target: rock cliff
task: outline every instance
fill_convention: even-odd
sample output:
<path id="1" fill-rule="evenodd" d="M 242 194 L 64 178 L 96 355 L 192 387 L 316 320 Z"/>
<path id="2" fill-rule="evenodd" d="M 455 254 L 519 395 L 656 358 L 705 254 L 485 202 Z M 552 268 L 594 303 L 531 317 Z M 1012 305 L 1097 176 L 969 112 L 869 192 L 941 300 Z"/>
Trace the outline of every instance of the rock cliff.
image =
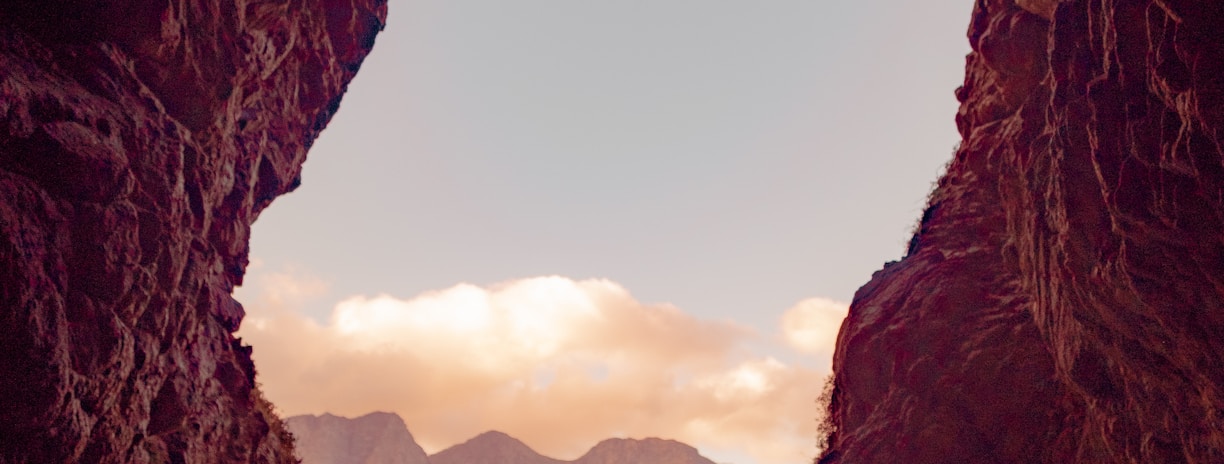
<path id="1" fill-rule="evenodd" d="M 339 99 L 385 23 L 386 0 L 5 0 L 0 11 L 0 463 L 115 462 L 292 462 L 292 442 L 256 388 L 250 349 L 232 336 L 244 314 L 230 291 L 243 280 L 250 224 L 272 199 L 295 188 L 307 149 L 338 107 Z"/>
<path id="2" fill-rule="evenodd" d="M 963 141 L 933 194 L 905 258 L 882 269 L 857 294 L 838 339 L 828 439 L 820 463 L 1035 463 L 1224 463 L 1224 49 L 1224 2 L 1165 0 L 977 0 L 968 34 L 972 46 L 956 119 Z"/>

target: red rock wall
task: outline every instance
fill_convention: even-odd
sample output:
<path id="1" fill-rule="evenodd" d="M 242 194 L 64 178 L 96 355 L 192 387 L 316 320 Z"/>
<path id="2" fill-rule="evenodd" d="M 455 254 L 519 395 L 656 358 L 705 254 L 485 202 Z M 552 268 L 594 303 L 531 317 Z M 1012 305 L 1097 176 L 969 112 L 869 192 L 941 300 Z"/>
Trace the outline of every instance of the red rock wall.
<path id="1" fill-rule="evenodd" d="M 885 266 L 858 293 L 837 342 L 831 424 L 834 429 L 820 463 L 1224 463 L 1224 2 L 1179 0 L 1132 1 L 978 0 L 973 11 L 965 83 L 956 93 L 962 104 L 956 119 L 963 141 L 934 193 L 905 259 Z"/>
<path id="2" fill-rule="evenodd" d="M 293 462 L 292 444 L 256 388 L 249 349 L 232 336 L 244 313 L 230 292 L 243 279 L 250 225 L 273 198 L 296 188 L 306 151 L 337 108 L 341 95 L 384 24 L 386 0 L 5 0 L 0 7 L 0 463 L 115 462 Z"/>

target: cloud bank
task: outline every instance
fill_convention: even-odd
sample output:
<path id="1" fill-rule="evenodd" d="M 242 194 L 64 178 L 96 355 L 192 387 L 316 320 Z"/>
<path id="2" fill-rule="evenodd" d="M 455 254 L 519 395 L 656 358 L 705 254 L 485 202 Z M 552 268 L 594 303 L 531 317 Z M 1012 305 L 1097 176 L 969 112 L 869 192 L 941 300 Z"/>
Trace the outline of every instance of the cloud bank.
<path id="1" fill-rule="evenodd" d="M 607 280 L 573 280 L 557 276 L 520 279 L 486 287 L 464 284 L 403 299 L 386 295 L 349 297 L 337 303 L 327 323 L 319 323 L 292 310 L 325 294 L 326 283 L 288 273 L 254 273 L 247 281 L 260 293 L 244 299 L 249 314 L 239 334 L 252 347 L 265 393 L 285 415 L 328 412 L 351 417 L 373 411 L 394 411 L 402 416 L 421 445 L 432 453 L 488 430 L 499 430 L 517 437 L 545 455 L 571 460 L 603 438 L 656 436 L 684 441 L 703 450 L 749 456 L 760 464 L 805 462 L 815 454 L 817 407 L 815 400 L 826 372 L 786 363 L 743 347 L 761 336 L 732 322 L 700 320 L 671 305 L 639 303 L 624 287 Z M 801 353 L 829 357 L 845 304 L 814 298 L 797 304 L 782 316 L 781 337 Z"/>
<path id="2" fill-rule="evenodd" d="M 810 298 L 800 302 L 783 314 L 781 321 L 781 327 L 787 342 L 796 350 L 815 355 L 832 355 L 840 327 L 847 314 L 848 304 L 824 298 Z"/>

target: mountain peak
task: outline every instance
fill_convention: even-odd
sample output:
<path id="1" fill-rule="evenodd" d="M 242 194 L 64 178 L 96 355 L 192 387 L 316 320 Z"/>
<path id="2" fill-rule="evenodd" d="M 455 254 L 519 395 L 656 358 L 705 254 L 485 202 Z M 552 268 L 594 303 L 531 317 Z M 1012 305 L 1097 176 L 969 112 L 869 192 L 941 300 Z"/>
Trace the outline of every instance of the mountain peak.
<path id="1" fill-rule="evenodd" d="M 327 413 L 318 416 L 308 415 L 289 417 L 286 421 L 288 429 L 297 437 L 296 448 L 304 464 L 430 464 L 427 456 L 415 441 L 402 419 L 394 413 L 374 412 L 355 418 L 346 418 Z"/>
<path id="2" fill-rule="evenodd" d="M 519 440 L 503 432 L 492 430 L 481 433 L 468 441 L 502 441 L 523 444 Z"/>
<path id="3" fill-rule="evenodd" d="M 655 438 L 633 439 L 627 437 L 602 440 L 576 461 L 564 461 L 541 455 L 513 436 L 500 431 L 490 430 L 429 456 L 417 445 L 401 418 L 393 413 L 375 412 L 355 418 L 346 418 L 327 413 L 317 416 L 308 415 L 291 417 L 286 420 L 289 428 L 297 437 L 297 449 L 304 464 L 715 464 L 691 446 L 674 440 Z"/>
<path id="4" fill-rule="evenodd" d="M 600 442 L 584 455 L 573 463 L 578 464 L 616 464 L 629 463 L 652 464 L 715 464 L 699 454 L 698 450 L 689 445 L 673 440 L 649 437 L 642 439 L 620 438 L 607 439 Z"/>
<path id="5" fill-rule="evenodd" d="M 499 431 L 487 431 L 463 443 L 451 447 L 431 456 L 429 461 L 433 464 L 561 464 L 564 462 L 555 459 L 540 455 L 518 439 Z"/>

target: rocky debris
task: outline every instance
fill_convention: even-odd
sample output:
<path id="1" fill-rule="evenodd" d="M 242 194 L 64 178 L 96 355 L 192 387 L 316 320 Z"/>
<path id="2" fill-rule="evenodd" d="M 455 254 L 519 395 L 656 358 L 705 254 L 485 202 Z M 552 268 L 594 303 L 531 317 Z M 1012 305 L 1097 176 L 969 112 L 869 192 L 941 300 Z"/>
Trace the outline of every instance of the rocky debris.
<path id="1" fill-rule="evenodd" d="M 905 258 L 882 269 L 857 294 L 838 341 L 827 447 L 817 462 L 826 463 L 1149 463 L 1224 462 L 1224 109 L 1224 3 L 1179 1 L 1051 1 L 978 0 L 973 12 L 965 83 L 956 93 L 962 104 L 956 119 L 963 141 L 933 195 Z"/>
<path id="2" fill-rule="evenodd" d="M 430 464 L 427 455 L 417 443 L 400 417 L 394 413 L 377 412 L 351 419 L 326 414 L 319 416 L 295 416 L 285 420 L 287 427 L 296 438 L 296 447 L 303 464 Z"/>
<path id="3" fill-rule="evenodd" d="M 0 463 L 113 462 L 293 462 L 291 439 L 257 390 L 249 349 L 233 336 L 244 314 L 230 291 L 243 280 L 250 224 L 272 199 L 295 188 L 307 149 L 338 108 L 339 99 L 385 23 L 386 0 L 101 0 L 6 0 L 0 7 L 0 438 Z"/>

